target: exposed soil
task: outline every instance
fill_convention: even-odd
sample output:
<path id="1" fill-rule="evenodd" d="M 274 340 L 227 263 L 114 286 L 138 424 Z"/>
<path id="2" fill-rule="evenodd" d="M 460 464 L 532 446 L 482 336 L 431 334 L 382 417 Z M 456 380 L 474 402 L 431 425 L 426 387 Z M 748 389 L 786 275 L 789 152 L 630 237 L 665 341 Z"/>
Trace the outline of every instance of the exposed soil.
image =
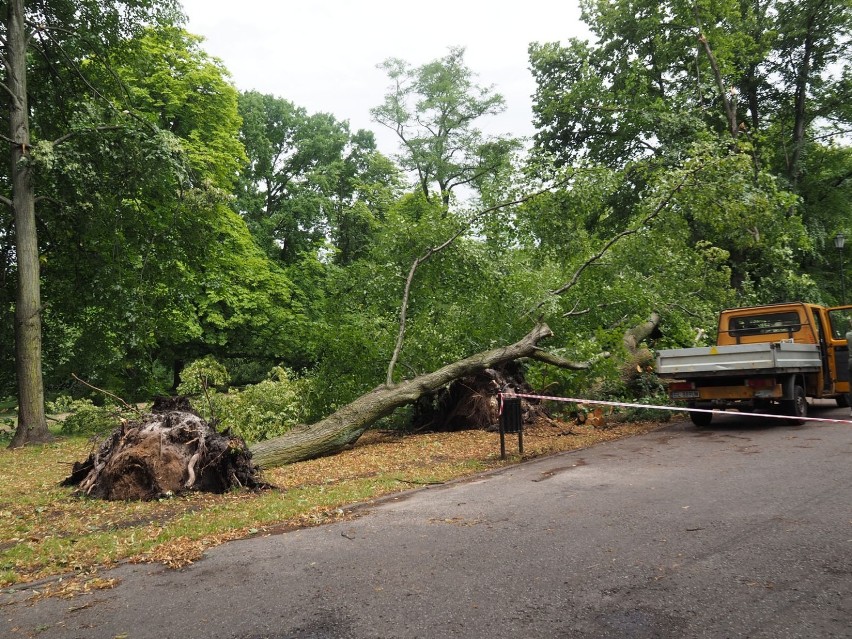
<path id="1" fill-rule="evenodd" d="M 519 366 L 513 361 L 498 369 L 492 368 L 458 379 L 435 395 L 426 397 L 417 404 L 414 422 L 414 431 L 453 432 L 463 430 L 497 430 L 500 414 L 499 393 L 516 393 L 529 394 L 533 391 L 526 382 Z M 533 400 L 521 399 L 522 422 L 528 426 L 547 418 L 547 413 L 539 403 Z"/>
<path id="2" fill-rule="evenodd" d="M 257 489 L 267 487 L 260 479 L 244 441 L 240 438 L 218 433 L 212 426 L 192 411 L 186 398 L 169 398 L 156 401 L 151 413 L 136 421 L 124 423 L 110 434 L 103 443 L 82 462 L 75 462 L 72 474 L 61 483 L 67 486 L 77 486 L 80 493 L 93 497 L 109 500 L 146 500 L 190 490 L 222 493 L 234 487 Z"/>

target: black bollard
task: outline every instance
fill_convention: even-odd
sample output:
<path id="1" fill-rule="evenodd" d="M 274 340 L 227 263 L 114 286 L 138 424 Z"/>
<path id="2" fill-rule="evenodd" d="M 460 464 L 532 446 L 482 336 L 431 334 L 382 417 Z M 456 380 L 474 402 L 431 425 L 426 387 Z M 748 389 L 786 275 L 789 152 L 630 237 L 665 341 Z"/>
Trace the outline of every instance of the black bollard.
<path id="1" fill-rule="evenodd" d="M 500 425 L 501 459 L 506 460 L 505 443 L 505 433 L 518 433 L 519 441 L 519 454 L 523 455 L 523 426 L 521 410 L 521 402 L 520 398 L 502 396 L 502 411 L 500 417 Z"/>

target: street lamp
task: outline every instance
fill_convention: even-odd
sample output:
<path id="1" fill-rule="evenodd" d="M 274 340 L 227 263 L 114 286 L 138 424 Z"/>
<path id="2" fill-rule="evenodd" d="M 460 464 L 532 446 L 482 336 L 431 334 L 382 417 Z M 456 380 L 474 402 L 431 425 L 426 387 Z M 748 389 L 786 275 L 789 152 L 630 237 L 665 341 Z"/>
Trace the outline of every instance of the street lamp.
<path id="1" fill-rule="evenodd" d="M 834 239 L 834 244 L 840 254 L 840 267 L 841 289 L 841 304 L 846 304 L 845 291 L 844 264 L 843 259 L 843 251 L 845 244 L 845 236 L 842 231 L 837 233 Z"/>

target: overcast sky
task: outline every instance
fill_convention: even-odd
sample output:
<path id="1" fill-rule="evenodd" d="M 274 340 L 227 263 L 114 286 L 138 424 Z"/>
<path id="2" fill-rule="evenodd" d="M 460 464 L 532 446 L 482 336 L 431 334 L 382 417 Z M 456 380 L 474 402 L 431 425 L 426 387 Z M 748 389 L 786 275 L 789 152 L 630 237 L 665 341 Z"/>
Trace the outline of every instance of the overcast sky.
<path id="1" fill-rule="evenodd" d="M 504 0 L 433 0 L 423 3 L 387 0 L 181 0 L 189 19 L 188 30 L 205 38 L 204 50 L 223 61 L 239 90 L 256 90 L 283 98 L 312 112 L 329 112 L 340 120 L 348 120 L 353 131 L 363 127 L 375 131 L 384 154 L 396 154 L 396 140 L 370 119 L 369 109 L 381 104 L 389 82 L 376 65 L 390 57 L 400 58 L 416 66 L 444 56 L 452 45 L 466 47 L 466 64 L 476 73 L 481 85 L 491 85 L 507 99 L 507 111 L 481 127 L 488 132 L 525 136 L 533 134 L 531 104 L 534 85 L 528 67 L 527 49 L 530 42 L 567 41 L 571 36 L 588 37 L 575 0 L 529 0 L 511 3 Z"/>

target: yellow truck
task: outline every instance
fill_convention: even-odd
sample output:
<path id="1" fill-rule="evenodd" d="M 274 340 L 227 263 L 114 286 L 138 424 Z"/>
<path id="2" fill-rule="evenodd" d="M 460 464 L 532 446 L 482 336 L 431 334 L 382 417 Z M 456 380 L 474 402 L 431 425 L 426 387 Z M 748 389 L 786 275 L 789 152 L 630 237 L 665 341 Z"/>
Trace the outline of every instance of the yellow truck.
<path id="1" fill-rule="evenodd" d="M 852 328 L 852 306 L 828 308 L 814 304 L 797 302 L 763 306 L 728 309 L 720 312 L 716 346 L 661 350 L 657 356 L 657 374 L 669 380 L 668 389 L 671 400 L 686 402 L 692 408 L 767 412 L 779 409 L 790 416 L 806 418 L 809 398 L 832 398 L 841 406 L 850 406 L 849 352 L 846 335 Z M 690 419 L 698 426 L 709 426 L 714 413 L 690 411 Z"/>

